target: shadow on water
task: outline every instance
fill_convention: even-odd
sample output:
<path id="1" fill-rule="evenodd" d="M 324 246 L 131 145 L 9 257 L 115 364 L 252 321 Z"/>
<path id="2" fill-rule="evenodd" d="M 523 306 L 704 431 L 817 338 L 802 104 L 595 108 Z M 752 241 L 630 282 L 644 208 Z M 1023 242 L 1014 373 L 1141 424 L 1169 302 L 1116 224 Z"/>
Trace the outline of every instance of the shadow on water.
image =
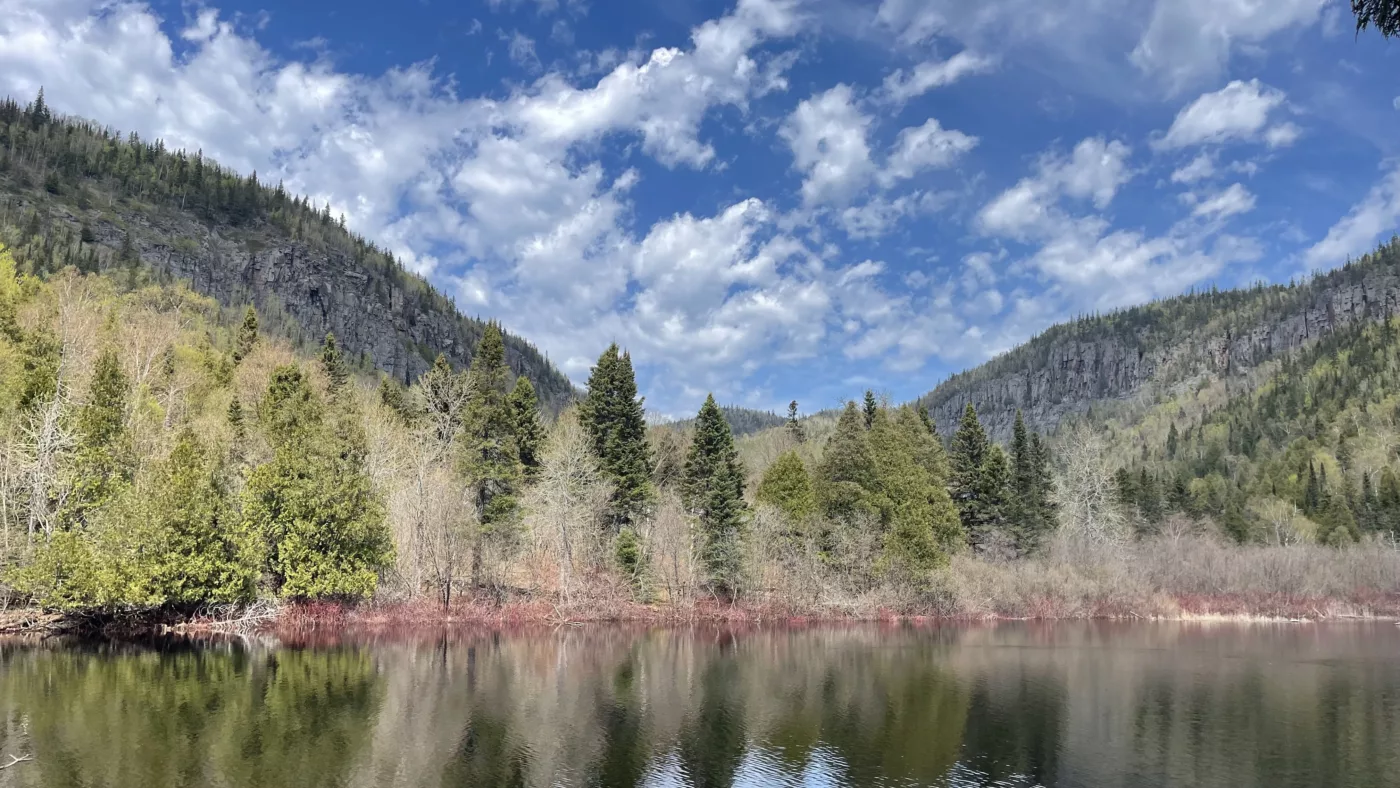
<path id="1" fill-rule="evenodd" d="M 12 754 L 35 757 L 0 772 L 0 787 L 346 786 L 907 786 L 1391 786 L 1400 772 L 1400 630 L 1392 625 L 1222 626 L 1167 624 L 1062 623 L 973 626 L 859 626 L 764 630 L 577 628 L 510 631 L 417 631 L 347 637 L 320 635 L 293 643 L 172 639 L 123 644 L 88 642 L 0 643 L 0 765 Z"/>

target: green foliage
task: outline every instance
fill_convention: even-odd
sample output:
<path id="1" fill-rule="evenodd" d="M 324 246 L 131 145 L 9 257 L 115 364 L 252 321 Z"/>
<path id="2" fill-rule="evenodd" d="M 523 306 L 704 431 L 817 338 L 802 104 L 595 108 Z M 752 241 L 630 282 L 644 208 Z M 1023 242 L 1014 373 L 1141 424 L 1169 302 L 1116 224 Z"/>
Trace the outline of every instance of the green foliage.
<path id="1" fill-rule="evenodd" d="M 545 436 L 545 431 L 540 419 L 538 404 L 533 386 L 525 376 L 517 378 L 516 383 L 509 396 L 508 403 L 511 413 L 513 432 L 517 446 L 520 462 L 527 478 L 531 478 L 538 472 L 541 460 L 540 456 Z"/>
<path id="2" fill-rule="evenodd" d="M 789 403 L 787 419 L 785 425 L 788 433 L 792 440 L 799 444 L 805 443 L 807 439 L 806 431 L 798 417 L 798 404 L 795 399 Z"/>
<path id="3" fill-rule="evenodd" d="M 66 527 L 79 527 L 86 523 L 92 510 L 101 506 L 116 496 L 131 479 L 133 460 L 125 425 L 129 383 L 113 350 L 109 347 L 98 356 L 86 400 L 78 415 L 77 426 L 78 445 L 72 481 L 72 490 L 65 503 L 63 520 Z"/>
<path id="4" fill-rule="evenodd" d="M 862 512 L 867 513 L 874 511 L 869 491 L 875 488 L 874 461 L 863 417 L 854 402 L 848 402 L 840 417 L 834 434 L 827 444 L 817 476 L 820 480 L 819 498 L 824 513 L 833 520 L 847 520 Z"/>
<path id="5" fill-rule="evenodd" d="M 466 380 L 466 404 L 462 414 L 462 428 L 458 439 L 460 452 L 459 469 L 471 488 L 479 522 L 486 533 L 497 531 L 515 519 L 517 504 L 515 496 L 521 473 L 519 450 L 515 436 L 515 420 L 508 398 L 512 376 L 505 362 L 503 337 L 498 325 L 490 322 L 477 350 Z"/>
<path id="6" fill-rule="evenodd" d="M 701 536 L 701 559 L 710 584 L 719 592 L 732 593 L 741 581 L 742 534 L 747 513 L 744 501 L 744 473 L 735 448 L 731 429 L 711 394 L 702 406 L 696 418 L 693 439 L 686 461 L 681 490 L 683 504 L 699 520 Z"/>
<path id="7" fill-rule="evenodd" d="M 467 378 L 454 370 L 444 354 L 438 354 L 431 368 L 421 376 L 418 382 L 418 389 L 422 396 L 430 420 L 440 443 L 445 446 L 454 442 L 462 426 L 463 412 L 467 394 Z"/>
<path id="8" fill-rule="evenodd" d="M 879 408 L 878 403 L 872 390 L 866 390 L 864 397 L 864 422 L 867 430 L 872 427 Z"/>
<path id="9" fill-rule="evenodd" d="M 250 354 L 258 341 L 259 335 L 258 318 L 255 308 L 251 305 L 246 308 L 243 320 L 238 329 L 234 341 L 233 358 L 236 364 Z"/>
<path id="10" fill-rule="evenodd" d="M 1400 36 L 1400 3 L 1395 0 L 1351 0 L 1352 9 L 1356 18 L 1356 28 L 1358 33 L 1372 26 L 1385 37 Z"/>
<path id="11" fill-rule="evenodd" d="M 800 456 L 794 451 L 787 451 L 780 455 L 774 463 L 765 471 L 756 494 L 756 501 L 773 506 L 782 512 L 792 524 L 800 526 L 817 512 L 817 501 L 811 478 Z"/>
<path id="12" fill-rule="evenodd" d="M 394 552 L 383 509 L 364 471 L 363 436 L 343 419 L 327 425 L 322 406 L 300 369 L 289 366 L 275 370 L 262 404 L 261 420 L 275 451 L 272 460 L 253 469 L 243 493 L 243 535 L 257 545 L 258 562 L 274 593 L 289 599 L 366 597 L 375 590 L 379 570 L 390 563 Z"/>
<path id="13" fill-rule="evenodd" d="M 655 495 L 650 476 L 651 464 L 650 449 L 646 439 L 644 400 L 637 397 L 635 377 L 629 354 L 620 352 L 614 343 L 600 357 L 590 375 L 587 394 L 579 408 L 580 420 L 590 437 L 594 454 L 599 459 L 602 470 L 613 485 L 610 515 L 615 527 L 636 523 L 648 509 Z"/>
<path id="14" fill-rule="evenodd" d="M 893 417 L 887 409 L 877 409 L 869 434 L 875 473 L 872 499 L 880 513 L 884 536 L 884 561 L 907 582 L 920 587 L 930 582 L 930 571 L 946 562 L 947 551 L 963 543 L 957 513 L 943 483 L 919 457 L 927 455 L 927 449 L 919 449 L 927 440 L 927 432 L 916 419 Z"/>
<path id="15" fill-rule="evenodd" d="M 322 370 L 327 379 L 329 391 L 334 395 L 340 392 L 348 382 L 350 377 L 350 371 L 344 360 L 342 353 L 333 333 L 328 333 L 324 340 L 319 359 Z"/>

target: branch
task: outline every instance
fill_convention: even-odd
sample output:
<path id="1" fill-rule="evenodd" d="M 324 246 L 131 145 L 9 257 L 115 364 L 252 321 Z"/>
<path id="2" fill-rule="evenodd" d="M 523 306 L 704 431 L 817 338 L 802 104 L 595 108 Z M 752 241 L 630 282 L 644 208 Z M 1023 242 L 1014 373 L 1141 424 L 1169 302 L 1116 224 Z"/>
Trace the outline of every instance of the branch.
<path id="1" fill-rule="evenodd" d="M 10 762 L 0 767 L 0 770 L 7 769 L 19 763 L 27 761 L 33 760 L 33 755 L 28 755 L 23 757 L 19 757 L 9 754 Z"/>

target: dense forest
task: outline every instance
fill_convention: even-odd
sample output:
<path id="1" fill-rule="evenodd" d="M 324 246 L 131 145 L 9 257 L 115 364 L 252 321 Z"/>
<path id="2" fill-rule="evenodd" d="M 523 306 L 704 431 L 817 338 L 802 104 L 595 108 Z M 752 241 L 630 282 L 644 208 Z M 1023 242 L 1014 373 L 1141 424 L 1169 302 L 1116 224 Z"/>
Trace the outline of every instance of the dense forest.
<path id="1" fill-rule="evenodd" d="M 940 430 L 927 408 L 880 401 L 871 391 L 836 413 L 765 415 L 763 429 L 709 397 L 692 421 L 649 427 L 630 354 L 615 345 L 602 351 L 578 400 L 546 408 L 531 376 L 512 365 L 511 338 L 487 322 L 464 370 L 443 351 L 407 384 L 346 349 L 334 331 L 312 343 L 286 326 L 286 314 L 245 305 L 237 314 L 140 255 L 102 245 L 81 217 L 34 205 L 5 215 L 0 256 L 0 599 L 62 610 L 200 609 L 265 601 L 358 600 L 427 605 L 446 612 L 467 604 L 545 600 L 551 611 L 614 617 L 643 606 L 685 611 L 711 602 L 848 616 L 893 611 L 967 615 L 1170 615 L 1191 595 L 1267 598 L 1270 605 L 1338 601 L 1364 613 L 1400 592 L 1393 533 L 1400 507 L 1394 440 L 1400 410 L 1394 321 L 1355 321 L 1296 351 L 1250 365 L 1246 373 L 1188 378 L 1152 402 L 1068 421 L 1052 436 L 1041 435 L 1016 411 L 1004 442 L 993 440 L 971 400 Z M 104 183 L 146 183 L 102 171 L 139 155 L 178 169 L 185 156 L 50 118 L 39 102 L 7 110 L 7 139 L 106 140 L 73 166 Z M 196 199 L 234 222 L 242 180 L 206 162 L 201 187 L 163 193 L 162 201 Z M 295 234 L 338 226 L 285 194 L 260 209 Z M 1393 243 L 1354 267 L 1392 265 L 1400 245 Z M 34 166 L 7 157 L 3 178 L 31 178 Z M 48 194 L 92 190 L 60 172 Z M 160 192 L 175 175 L 143 185 Z"/>
<path id="2" fill-rule="evenodd" d="M 55 116 L 45 105 L 42 92 L 24 107 L 10 98 L 0 101 L 0 225 L 21 273 L 43 276 L 70 266 L 83 273 L 105 273 L 125 279 L 124 287 L 184 279 L 192 289 L 218 299 L 227 309 L 224 319 L 237 321 L 245 304 L 256 304 L 265 330 L 288 339 L 297 349 L 312 353 L 327 331 L 337 333 L 349 362 L 361 369 L 381 369 L 406 384 L 426 370 L 441 352 L 457 367 L 466 367 L 485 330 L 485 322 L 461 315 L 450 299 L 374 243 L 346 230 L 343 216 L 259 180 L 257 173 L 239 175 L 196 152 L 167 149 L 163 143 L 120 134 L 90 121 Z M 507 360 L 513 370 L 530 378 L 546 407 L 555 412 L 574 398 L 574 386 L 531 343 L 506 333 Z"/>

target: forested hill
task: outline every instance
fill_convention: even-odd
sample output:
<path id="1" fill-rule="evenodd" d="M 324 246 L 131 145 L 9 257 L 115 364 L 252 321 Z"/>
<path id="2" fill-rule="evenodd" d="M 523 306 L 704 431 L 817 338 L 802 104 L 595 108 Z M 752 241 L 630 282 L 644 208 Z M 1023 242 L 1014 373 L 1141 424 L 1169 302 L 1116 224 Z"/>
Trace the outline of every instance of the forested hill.
<path id="1" fill-rule="evenodd" d="M 742 436 L 785 425 L 788 419 L 770 411 L 764 411 L 736 406 L 720 406 L 721 413 L 735 436 Z M 673 422 L 669 425 L 678 428 L 685 428 L 693 426 L 695 419 L 691 418 Z"/>
<path id="2" fill-rule="evenodd" d="M 1400 242 L 1398 238 L 1359 260 L 1301 283 L 1224 291 L 1214 289 L 1057 325 L 1025 344 L 974 369 L 955 375 L 920 399 L 945 433 L 956 423 L 966 402 L 973 402 L 989 432 L 1000 441 L 1009 438 L 1016 410 L 1022 410 L 1033 429 L 1053 431 L 1066 417 L 1095 410 L 1102 414 L 1148 408 L 1185 386 L 1212 380 L 1245 380 L 1260 364 L 1312 343 L 1354 323 L 1400 313 Z"/>
<path id="3" fill-rule="evenodd" d="M 460 315 L 452 301 L 369 241 L 346 230 L 342 219 L 283 190 L 260 183 L 255 174 L 239 175 L 198 154 L 169 150 L 160 142 L 125 136 L 87 121 L 54 116 L 40 97 L 25 107 L 12 100 L 0 101 L 0 238 L 11 247 L 22 273 L 46 274 L 71 264 L 86 272 L 126 269 L 131 279 L 182 280 L 241 315 L 241 305 L 256 304 L 266 329 L 282 334 L 304 350 L 314 348 L 332 331 L 350 357 L 364 367 L 376 367 L 404 383 L 417 379 L 442 352 L 458 367 L 467 367 L 485 328 L 483 321 Z M 505 336 L 509 367 L 532 381 L 543 403 L 556 410 L 576 394 L 572 384 L 539 350 L 521 337 Z"/>

